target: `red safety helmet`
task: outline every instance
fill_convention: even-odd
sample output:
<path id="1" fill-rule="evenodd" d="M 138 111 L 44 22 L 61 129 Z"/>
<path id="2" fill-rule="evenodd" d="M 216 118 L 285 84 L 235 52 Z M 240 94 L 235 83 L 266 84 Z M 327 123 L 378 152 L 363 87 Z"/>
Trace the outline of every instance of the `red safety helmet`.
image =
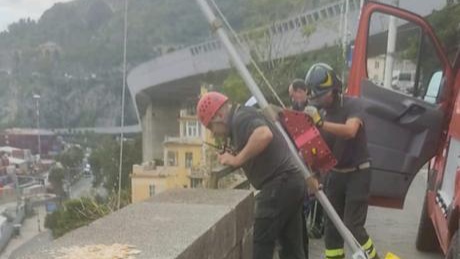
<path id="1" fill-rule="evenodd" d="M 220 93 L 216 92 L 208 92 L 201 97 L 196 107 L 198 118 L 203 125 L 208 128 L 210 122 L 213 118 L 218 110 L 228 101 L 228 97 Z"/>

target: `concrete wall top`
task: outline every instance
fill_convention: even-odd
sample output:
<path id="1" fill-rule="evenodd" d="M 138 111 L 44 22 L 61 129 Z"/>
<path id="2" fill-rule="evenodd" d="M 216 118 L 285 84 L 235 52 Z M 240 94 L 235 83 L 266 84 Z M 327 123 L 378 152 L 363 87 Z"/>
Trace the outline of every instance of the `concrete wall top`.
<path id="1" fill-rule="evenodd" d="M 201 190 L 174 190 L 157 195 L 147 202 L 142 202 L 130 205 L 85 227 L 73 231 L 43 247 L 37 247 L 35 251 L 12 258 L 21 258 L 48 259 L 59 254 L 60 249 L 75 246 L 125 244 L 132 245 L 141 252 L 135 259 L 162 259 L 175 258 L 200 259 L 204 258 L 223 259 L 227 258 L 235 249 L 251 227 L 254 207 L 254 200 L 252 192 L 231 190 L 229 191 Z"/>

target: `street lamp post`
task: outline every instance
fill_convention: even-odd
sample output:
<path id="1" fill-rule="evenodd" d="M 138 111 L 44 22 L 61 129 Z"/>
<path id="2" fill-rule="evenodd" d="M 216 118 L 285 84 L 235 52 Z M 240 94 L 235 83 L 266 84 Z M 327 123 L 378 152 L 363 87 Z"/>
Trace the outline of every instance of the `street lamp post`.
<path id="1" fill-rule="evenodd" d="M 38 232 L 41 232 L 40 217 L 40 211 L 39 213 L 40 208 L 38 206 L 37 209 L 37 220 Z"/>
<path id="2" fill-rule="evenodd" d="M 34 94 L 33 97 L 36 101 L 36 107 L 37 125 L 37 131 L 38 145 L 38 149 L 39 161 L 41 158 L 41 144 L 40 127 L 40 102 L 39 104 L 40 98 L 41 96 L 37 94 Z"/>

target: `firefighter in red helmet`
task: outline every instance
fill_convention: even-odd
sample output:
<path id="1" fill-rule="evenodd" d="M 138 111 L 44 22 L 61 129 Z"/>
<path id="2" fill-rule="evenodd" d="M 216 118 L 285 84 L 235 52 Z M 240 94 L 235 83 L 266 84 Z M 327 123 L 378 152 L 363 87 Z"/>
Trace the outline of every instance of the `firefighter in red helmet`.
<path id="1" fill-rule="evenodd" d="M 307 259 L 303 245 L 302 218 L 302 203 L 306 187 L 304 177 L 292 158 L 287 145 L 281 134 L 269 120 L 260 112 L 254 108 L 232 104 L 226 96 L 216 92 L 210 92 L 202 96 L 197 106 L 198 119 L 218 138 L 228 140 L 235 153 L 226 152 L 218 155 L 219 163 L 234 167 L 242 167 L 250 183 L 260 191 L 256 196 L 256 201 L 253 243 L 254 259 L 262 259 L 273 258 L 276 240 L 281 244 L 280 259 Z"/>

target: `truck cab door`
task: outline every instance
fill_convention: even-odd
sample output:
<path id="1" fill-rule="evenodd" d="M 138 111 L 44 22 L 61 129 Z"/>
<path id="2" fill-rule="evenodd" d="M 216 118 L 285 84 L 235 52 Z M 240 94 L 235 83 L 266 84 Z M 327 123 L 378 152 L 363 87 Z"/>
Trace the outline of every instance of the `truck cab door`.
<path id="1" fill-rule="evenodd" d="M 443 50 L 430 25 L 421 17 L 411 12 L 387 5 L 370 1 L 363 7 L 356 39 L 348 84 L 347 94 L 354 96 L 361 96 L 364 102 L 365 116 L 365 127 L 368 139 L 368 146 L 372 163 L 371 203 L 375 205 L 402 209 L 409 186 L 417 173 L 439 150 L 448 124 L 449 110 L 453 103 L 453 91 L 452 68 Z M 410 75 L 402 82 L 398 81 L 401 75 Z"/>

